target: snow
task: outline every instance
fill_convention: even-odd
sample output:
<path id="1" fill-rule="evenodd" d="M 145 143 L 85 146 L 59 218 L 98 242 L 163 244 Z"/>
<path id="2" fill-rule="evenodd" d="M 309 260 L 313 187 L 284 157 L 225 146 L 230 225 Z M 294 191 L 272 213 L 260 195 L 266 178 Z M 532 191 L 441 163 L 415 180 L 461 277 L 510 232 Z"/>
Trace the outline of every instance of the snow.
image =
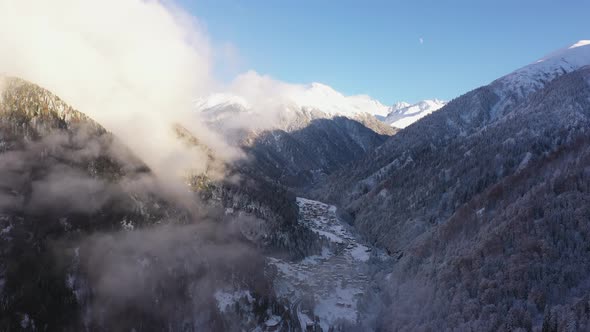
<path id="1" fill-rule="evenodd" d="M 321 326 L 324 331 L 328 331 L 330 326 L 334 324 L 338 320 L 345 320 L 354 323 L 357 318 L 357 311 L 355 307 L 356 300 L 356 296 L 361 294 L 359 289 L 336 287 L 328 296 L 319 300 L 314 309 L 314 313 L 324 319 L 319 321 Z"/>
<path id="2" fill-rule="evenodd" d="M 321 236 L 325 237 L 331 241 L 334 242 L 339 243 L 343 243 L 344 241 L 343 239 L 333 233 L 324 231 L 322 230 L 313 229 L 314 233 L 315 232 Z"/>
<path id="3" fill-rule="evenodd" d="M 194 105 L 197 112 L 217 113 L 215 111 L 238 112 L 247 112 L 254 113 L 261 110 L 267 113 L 272 110 L 281 113 L 287 113 L 299 111 L 323 113 L 326 117 L 343 116 L 353 118 L 363 114 L 384 117 L 390 112 L 390 108 L 367 95 L 358 95 L 346 96 L 327 85 L 315 82 L 310 84 L 292 84 L 280 83 L 280 91 L 257 91 L 253 94 L 250 90 L 243 94 L 235 93 L 214 93 L 196 100 Z M 217 114 L 218 118 L 225 118 L 219 114 Z"/>
<path id="4" fill-rule="evenodd" d="M 134 226 L 133 222 L 129 220 L 124 219 L 119 223 L 121 223 L 122 229 L 128 231 L 132 231 L 134 230 Z"/>
<path id="5" fill-rule="evenodd" d="M 319 118 L 332 118 L 338 116 L 344 116 L 355 120 L 364 119 L 367 115 L 372 116 L 379 120 L 398 128 L 404 128 L 412 123 L 444 106 L 445 102 L 435 99 L 422 101 L 413 105 L 406 102 L 399 102 L 391 106 L 387 106 L 367 95 L 362 94 L 354 95 L 345 95 L 325 84 L 315 82 L 308 84 L 293 84 L 276 81 L 266 76 L 261 76 L 254 72 L 249 72 L 238 76 L 233 84 L 229 86 L 225 92 L 212 93 L 195 101 L 195 109 L 206 116 L 209 121 L 220 122 L 226 124 L 242 123 L 254 120 L 257 129 L 266 129 L 300 117 L 312 119 Z"/>
<path id="6" fill-rule="evenodd" d="M 527 152 L 520 163 L 517 169 L 517 171 L 521 171 L 526 168 L 530 161 L 533 155 L 531 152 Z"/>
<path id="7" fill-rule="evenodd" d="M 413 105 L 407 102 L 401 101 L 403 102 L 398 102 L 390 106 L 389 113 L 411 106 L 411 105 Z"/>
<path id="8" fill-rule="evenodd" d="M 276 315 L 272 315 L 265 323 L 266 326 L 269 327 L 274 327 L 278 326 L 281 321 L 281 317 Z"/>
<path id="9" fill-rule="evenodd" d="M 356 260 L 363 262 L 364 262 L 368 261 L 370 257 L 370 253 L 369 248 L 363 245 L 359 245 L 355 247 L 350 251 L 351 256 Z"/>
<path id="10" fill-rule="evenodd" d="M 247 290 L 239 290 L 231 291 L 219 290 L 215 292 L 214 296 L 217 302 L 217 306 L 220 311 L 224 312 L 230 308 L 242 298 L 246 298 L 249 303 L 252 303 L 254 300 L 249 291 Z"/>
<path id="11" fill-rule="evenodd" d="M 309 108 L 316 109 L 331 115 L 340 115 L 351 116 L 363 113 L 368 113 L 372 115 L 386 115 L 389 108 L 378 101 L 366 95 L 361 95 L 345 96 L 327 85 L 319 83 L 312 83 L 301 88 L 292 90 L 288 96 L 289 100 L 302 108 Z"/>
<path id="12" fill-rule="evenodd" d="M 215 93 L 208 96 L 197 99 L 195 103 L 195 108 L 198 110 L 203 110 L 212 109 L 218 107 L 233 106 L 237 106 L 246 109 L 250 108 L 250 104 L 246 100 L 245 98 L 235 95 L 227 93 Z"/>
<path id="13" fill-rule="evenodd" d="M 300 209 L 300 215 L 299 222 L 306 227 L 329 240 L 329 247 L 323 247 L 321 254 L 309 256 L 297 262 L 283 260 L 276 258 L 268 258 L 269 265 L 276 267 L 277 276 L 274 281 L 274 287 L 278 297 L 288 300 L 291 305 L 292 314 L 297 317 L 302 331 L 314 323 L 311 317 L 318 317 L 320 326 L 326 331 L 339 321 L 346 321 L 354 323 L 359 315 L 357 301 L 369 287 L 368 262 L 372 254 L 371 248 L 360 242 L 353 229 L 338 218 L 336 214 L 336 207 L 324 203 L 303 198 L 296 198 Z M 313 299 L 311 308 L 305 299 L 310 297 Z"/>
<path id="14" fill-rule="evenodd" d="M 447 102 L 435 99 L 433 100 L 424 100 L 412 105 L 405 103 L 398 103 L 392 106 L 389 113 L 382 121 L 394 127 L 402 129 L 419 120 L 427 115 L 436 111 L 443 107 Z"/>
<path id="15" fill-rule="evenodd" d="M 571 72 L 585 66 L 590 65 L 590 40 L 581 40 L 568 47 L 558 50 L 540 59 L 497 80 L 493 84 L 497 87 L 496 91 L 501 97 L 510 92 L 516 92 L 520 97 L 524 96 L 541 88 L 548 82 L 563 74 Z"/>

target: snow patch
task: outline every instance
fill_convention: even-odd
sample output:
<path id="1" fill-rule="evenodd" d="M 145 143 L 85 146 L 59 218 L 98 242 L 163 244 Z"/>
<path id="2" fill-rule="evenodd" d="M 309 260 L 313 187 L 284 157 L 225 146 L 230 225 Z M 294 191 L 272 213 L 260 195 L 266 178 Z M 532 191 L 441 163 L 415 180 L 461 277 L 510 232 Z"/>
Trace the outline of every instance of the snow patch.
<path id="1" fill-rule="evenodd" d="M 520 163 L 517 169 L 517 171 L 521 171 L 525 168 L 526 168 L 530 161 L 532 157 L 533 156 L 531 152 L 527 152 Z"/>
<path id="2" fill-rule="evenodd" d="M 316 315 L 324 319 L 319 321 L 321 326 L 324 331 L 328 331 L 330 326 L 334 325 L 339 320 L 344 320 L 352 323 L 356 322 L 358 314 L 356 308 L 356 304 L 357 296 L 363 294 L 359 289 L 336 287 L 330 294 L 329 296 L 319 300 L 314 309 Z"/>
<path id="3" fill-rule="evenodd" d="M 367 247 L 363 245 L 359 245 L 350 250 L 350 252 L 351 256 L 356 260 L 363 262 L 365 262 L 369 260 L 370 256 L 370 249 Z"/>
<path id="4" fill-rule="evenodd" d="M 254 299 L 248 290 L 243 290 L 229 291 L 219 290 L 214 293 L 215 300 L 216 299 L 218 308 L 221 312 L 225 312 L 242 299 L 245 298 L 250 303 L 254 302 Z"/>
<path id="5" fill-rule="evenodd" d="M 447 102 L 435 99 L 433 100 L 424 100 L 412 105 L 408 105 L 400 108 L 394 105 L 383 121 L 384 122 L 394 127 L 402 129 L 445 106 Z"/>

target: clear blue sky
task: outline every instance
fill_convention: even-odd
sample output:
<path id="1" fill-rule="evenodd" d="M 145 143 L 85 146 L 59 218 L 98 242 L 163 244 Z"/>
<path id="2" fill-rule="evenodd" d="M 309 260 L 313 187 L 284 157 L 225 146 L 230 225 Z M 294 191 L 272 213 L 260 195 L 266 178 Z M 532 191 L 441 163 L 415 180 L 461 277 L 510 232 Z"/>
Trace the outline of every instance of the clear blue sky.
<path id="1" fill-rule="evenodd" d="M 214 44 L 231 43 L 236 47 L 241 61 L 235 71 L 252 69 L 280 80 L 296 83 L 322 82 L 346 94 L 365 93 L 387 104 L 402 100 L 413 102 L 428 98 L 451 99 L 533 61 L 554 50 L 572 44 L 579 39 L 590 39 L 590 0 L 451 0 L 409 1 L 266 0 L 179 0 L 179 4 L 199 19 L 205 26 Z"/>

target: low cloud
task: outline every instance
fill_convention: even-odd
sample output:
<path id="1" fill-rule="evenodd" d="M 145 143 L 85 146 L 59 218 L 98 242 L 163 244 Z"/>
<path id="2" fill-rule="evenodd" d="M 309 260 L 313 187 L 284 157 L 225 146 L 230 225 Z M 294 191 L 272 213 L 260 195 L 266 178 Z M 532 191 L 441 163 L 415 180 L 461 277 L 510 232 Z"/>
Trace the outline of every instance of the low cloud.
<path id="1" fill-rule="evenodd" d="M 324 117 L 332 115 L 347 115 L 354 116 L 363 112 L 375 114 L 386 115 L 389 108 L 367 95 L 345 95 L 324 84 L 318 83 L 304 84 L 288 83 L 251 70 L 237 76 L 234 80 L 219 90 L 211 98 L 197 101 L 197 108 L 202 110 L 207 109 L 215 109 L 215 105 L 227 103 L 240 104 L 242 109 L 231 112 L 227 112 L 225 117 L 218 112 L 213 112 L 214 118 L 222 120 L 224 128 L 238 128 L 256 130 L 262 130 L 272 128 L 281 128 L 305 124 L 300 122 L 318 117 Z"/>
<path id="2" fill-rule="evenodd" d="M 225 224 L 202 223 L 190 225 L 163 225 L 131 232 L 122 232 L 115 234 L 94 234 L 84 239 L 76 249 L 80 262 L 79 271 L 87 277 L 93 291 L 92 296 L 86 298 L 90 303 L 91 320 L 96 323 L 104 321 L 117 329 L 129 329 L 137 324 L 137 320 L 148 319 L 156 324 L 164 322 L 167 329 L 180 330 L 189 316 L 191 320 L 191 325 L 198 330 L 211 330 L 216 305 L 213 295 L 216 290 L 241 284 L 262 293 L 266 288 L 259 282 L 263 280 L 264 259 L 246 243 L 240 240 L 241 235 Z M 70 286 L 79 294 L 88 294 L 83 281 L 74 279 Z"/>
<path id="3" fill-rule="evenodd" d="M 201 141 L 215 150 L 220 158 L 231 160 L 239 156 L 239 152 L 227 146 L 219 135 L 207 129 L 192 108 L 193 97 L 206 94 L 218 84 L 212 74 L 214 52 L 207 35 L 197 20 L 167 1 L 115 0 L 94 1 L 88 0 L 56 0 L 50 1 L 9 0 L 0 2 L 0 43 L 5 51 L 0 54 L 0 73 L 23 78 L 50 90 L 75 108 L 88 115 L 119 137 L 160 176 L 172 181 L 187 168 L 202 170 L 204 157 L 195 150 L 189 151 L 175 137 L 171 129 L 172 124 L 181 123 Z"/>

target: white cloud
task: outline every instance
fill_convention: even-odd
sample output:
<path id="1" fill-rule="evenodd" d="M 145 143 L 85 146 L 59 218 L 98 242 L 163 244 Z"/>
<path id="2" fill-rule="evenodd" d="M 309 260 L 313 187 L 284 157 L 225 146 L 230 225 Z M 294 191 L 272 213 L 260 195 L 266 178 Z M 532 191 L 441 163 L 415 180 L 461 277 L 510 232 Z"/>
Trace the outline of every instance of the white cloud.
<path id="1" fill-rule="evenodd" d="M 0 0 L 0 44 L 4 48 L 0 55 L 0 72 L 24 78 L 50 90 L 77 109 L 89 115 L 118 136 L 153 169 L 158 173 L 176 176 L 187 168 L 198 170 L 205 156 L 187 151 L 171 134 L 170 124 L 180 122 L 220 155 L 230 160 L 240 155 L 239 151 L 228 147 L 224 140 L 203 126 L 198 113 L 193 111 L 194 99 L 212 92 L 227 92 L 243 96 L 255 107 L 259 116 L 255 118 L 248 115 L 232 119 L 236 127 L 267 128 L 292 116 L 285 109 L 285 105 L 310 106 L 334 113 L 353 113 L 361 109 L 384 113 L 388 108 L 366 96 L 345 96 L 322 84 L 289 84 L 249 70 L 224 86 L 215 78 L 214 68 L 230 68 L 229 76 L 235 75 L 242 65 L 238 50 L 230 43 L 216 43 L 211 41 L 197 20 L 165 0 L 57 0 L 47 1 L 25 0 Z"/>
<path id="2" fill-rule="evenodd" d="M 277 80 L 267 75 L 262 75 L 254 71 L 248 71 L 239 75 L 231 82 L 209 98 L 197 102 L 197 109 L 207 109 L 218 105 L 235 104 L 240 104 L 248 111 L 244 112 L 230 112 L 231 116 L 221 117 L 225 128 L 244 128 L 257 130 L 288 126 L 291 119 L 296 116 L 304 116 L 309 119 L 313 118 L 338 115 L 353 116 L 363 113 L 368 113 L 384 116 L 390 111 L 388 107 L 366 95 L 359 95 L 347 96 L 322 83 L 300 84 L 288 83 Z M 219 117 L 219 113 L 215 112 L 215 116 Z"/>
<path id="3" fill-rule="evenodd" d="M 21 77 L 49 89 L 74 107 L 89 115 L 117 135 L 157 172 L 161 170 L 171 174 L 170 169 L 179 172 L 187 166 L 198 169 L 203 156 L 193 153 L 185 153 L 184 148 L 171 134 L 170 123 L 179 122 L 191 129 L 202 140 L 230 159 L 234 154 L 214 134 L 204 128 L 192 108 L 193 97 L 206 94 L 218 84 L 211 74 L 213 66 L 212 48 L 208 37 L 195 19 L 168 2 L 133 0 L 58 0 L 46 1 L 24 0 L 2 0 L 0 4 L 0 42 L 4 50 L 0 53 L 0 73 Z"/>
<path id="4" fill-rule="evenodd" d="M 423 44 L 424 42 L 424 40 L 421 36 L 419 39 L 420 44 Z"/>

